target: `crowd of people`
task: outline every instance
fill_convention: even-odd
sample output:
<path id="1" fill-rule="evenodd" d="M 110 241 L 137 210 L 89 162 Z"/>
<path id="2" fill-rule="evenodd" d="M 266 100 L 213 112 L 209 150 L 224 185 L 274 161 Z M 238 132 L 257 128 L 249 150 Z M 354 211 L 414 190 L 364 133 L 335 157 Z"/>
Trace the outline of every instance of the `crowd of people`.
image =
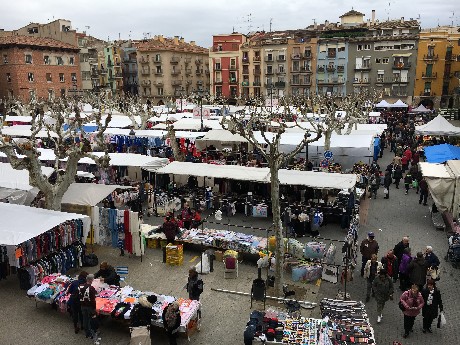
<path id="1" fill-rule="evenodd" d="M 374 233 L 369 232 L 368 237 L 361 242 L 360 250 L 362 255 L 362 267 L 361 276 L 365 278 L 367 286 L 366 302 L 370 301 L 371 297 L 375 297 L 377 304 L 377 323 L 382 322 L 384 305 L 388 300 L 392 300 L 395 292 L 394 284 L 399 280 L 399 289 L 403 292 L 399 300 L 399 306 L 404 315 L 404 338 L 408 337 L 413 330 L 415 319 L 422 311 L 423 321 L 423 333 L 432 333 L 432 323 L 438 316 L 438 312 L 443 312 L 443 305 L 440 291 L 436 286 L 436 281 L 440 280 L 439 273 L 440 262 L 430 245 L 426 247 L 424 252 L 417 252 L 415 256 L 411 256 L 410 239 L 406 236 L 389 251 L 378 261 L 379 246 Z"/>

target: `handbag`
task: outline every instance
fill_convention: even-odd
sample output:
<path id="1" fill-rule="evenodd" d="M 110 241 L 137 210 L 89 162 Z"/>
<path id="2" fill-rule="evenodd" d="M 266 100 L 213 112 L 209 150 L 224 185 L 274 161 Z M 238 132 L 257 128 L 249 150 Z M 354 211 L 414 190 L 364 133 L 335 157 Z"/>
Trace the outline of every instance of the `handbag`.
<path id="1" fill-rule="evenodd" d="M 402 302 L 400 301 L 399 300 L 398 306 L 400 310 L 404 312 L 406 309 Z"/>
<path id="2" fill-rule="evenodd" d="M 437 328 L 440 328 L 445 326 L 446 324 L 446 320 L 445 316 L 443 312 L 441 312 L 438 317 L 437 326 Z"/>
<path id="3" fill-rule="evenodd" d="M 439 281 L 440 279 L 440 275 L 438 269 L 434 268 L 429 268 L 428 271 L 428 276 L 432 279 L 436 281 Z"/>

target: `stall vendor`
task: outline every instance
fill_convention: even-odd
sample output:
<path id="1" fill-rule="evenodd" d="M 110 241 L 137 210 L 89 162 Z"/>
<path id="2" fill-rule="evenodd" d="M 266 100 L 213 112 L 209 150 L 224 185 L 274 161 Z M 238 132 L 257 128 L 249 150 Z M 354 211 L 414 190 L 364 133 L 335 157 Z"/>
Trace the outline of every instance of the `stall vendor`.
<path id="1" fill-rule="evenodd" d="M 96 272 L 94 276 L 96 279 L 99 278 L 105 283 L 109 284 L 110 285 L 114 285 L 119 286 L 119 277 L 112 266 L 108 265 L 108 263 L 104 261 L 100 265 L 100 270 Z"/>

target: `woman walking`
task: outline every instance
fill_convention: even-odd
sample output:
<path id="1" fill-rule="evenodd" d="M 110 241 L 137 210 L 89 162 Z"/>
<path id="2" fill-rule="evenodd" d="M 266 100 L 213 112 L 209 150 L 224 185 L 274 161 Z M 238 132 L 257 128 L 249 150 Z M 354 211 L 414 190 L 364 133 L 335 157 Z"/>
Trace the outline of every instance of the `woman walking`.
<path id="1" fill-rule="evenodd" d="M 426 287 L 422 291 L 421 293 L 425 303 L 422 309 L 423 323 L 423 333 L 432 333 L 431 327 L 432 323 L 438 316 L 438 310 L 443 313 L 443 305 L 440 291 L 436 286 L 435 280 L 428 280 Z"/>
<path id="2" fill-rule="evenodd" d="M 410 263 L 412 260 L 411 254 L 411 250 L 410 248 L 406 248 L 402 257 L 399 267 L 400 289 L 403 291 L 407 290 L 409 286 L 410 281 L 409 283 L 408 267 Z"/>
<path id="3" fill-rule="evenodd" d="M 177 345 L 177 332 L 179 327 L 181 323 L 181 318 L 179 308 L 179 302 L 171 302 L 163 311 L 162 318 L 164 327 L 167 333 L 169 340 L 169 345 Z"/>
<path id="4" fill-rule="evenodd" d="M 411 288 L 403 293 L 400 298 L 400 302 L 403 309 L 404 308 L 403 312 L 404 316 L 404 333 L 403 338 L 407 338 L 410 332 L 413 332 L 413 328 L 416 316 L 419 314 L 424 305 L 424 300 L 421 294 L 417 285 L 413 284 Z"/>

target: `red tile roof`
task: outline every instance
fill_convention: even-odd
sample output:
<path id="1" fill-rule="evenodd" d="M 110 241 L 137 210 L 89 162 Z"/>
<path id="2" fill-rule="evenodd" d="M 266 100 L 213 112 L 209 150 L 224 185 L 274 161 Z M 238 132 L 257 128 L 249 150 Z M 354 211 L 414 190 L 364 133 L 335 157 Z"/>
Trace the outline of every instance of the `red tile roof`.
<path id="1" fill-rule="evenodd" d="M 35 47 L 45 47 L 63 49 L 67 49 L 78 50 L 80 49 L 76 46 L 59 41 L 53 39 L 47 38 L 40 38 L 25 36 L 5 36 L 0 38 L 0 46 L 10 46 L 15 45 Z"/>
<path id="2" fill-rule="evenodd" d="M 177 45 L 172 38 L 164 38 L 160 39 L 156 39 L 152 39 L 145 41 L 140 42 L 136 44 L 139 51 L 173 51 L 191 53 L 197 53 L 206 54 L 210 51 L 205 48 L 185 42 L 178 41 Z"/>

